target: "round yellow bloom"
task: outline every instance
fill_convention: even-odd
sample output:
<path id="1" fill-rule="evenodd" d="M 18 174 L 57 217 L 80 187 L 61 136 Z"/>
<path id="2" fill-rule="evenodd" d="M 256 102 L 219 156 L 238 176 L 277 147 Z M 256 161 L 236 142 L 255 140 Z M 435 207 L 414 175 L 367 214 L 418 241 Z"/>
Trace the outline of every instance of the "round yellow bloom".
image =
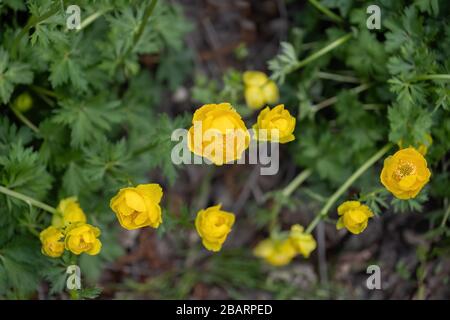
<path id="1" fill-rule="evenodd" d="M 221 210 L 221 204 L 198 211 L 195 223 L 196 229 L 202 240 L 202 242 L 206 249 L 216 252 L 220 250 L 235 221 L 235 217 L 233 213 L 228 212 Z"/>
<path id="2" fill-rule="evenodd" d="M 159 204 L 163 195 L 163 191 L 159 184 L 143 184 L 136 187 L 131 187 L 120 189 L 117 195 L 112 198 L 110 202 L 111 209 L 115 212 L 121 226 L 126 229 L 131 230 L 143 227 L 150 226 L 156 229 L 162 222 L 161 208 Z"/>
<path id="3" fill-rule="evenodd" d="M 295 140 L 295 136 L 293 134 L 295 128 L 296 120 L 293 116 L 291 116 L 288 110 L 284 109 L 284 105 L 278 105 L 271 110 L 267 107 L 261 111 L 257 119 L 257 123 L 253 127 L 257 139 L 265 141 L 266 140 L 273 141 L 281 143 L 286 143 Z"/>
<path id="4" fill-rule="evenodd" d="M 255 256 L 265 259 L 266 262 L 274 266 L 283 266 L 289 264 L 296 255 L 297 251 L 292 242 L 289 238 L 283 240 L 279 239 L 274 239 L 270 238 L 262 241 L 256 246 L 253 252 Z"/>
<path id="5" fill-rule="evenodd" d="M 246 127 L 241 117 L 229 103 L 222 103 L 220 104 L 208 104 L 201 107 L 195 111 L 192 122 L 193 126 L 189 129 L 188 138 L 188 147 L 193 153 L 211 160 L 214 164 L 219 165 L 241 158 L 244 151 L 248 148 L 250 141 L 250 136 Z"/>
<path id="6" fill-rule="evenodd" d="M 352 233 L 354 234 L 358 234 L 364 231 L 368 224 L 368 219 L 373 216 L 373 214 L 369 207 L 360 203 L 359 201 L 346 201 L 339 206 L 337 210 L 340 217 L 337 223 L 336 227 L 338 230 L 344 228 L 344 227 Z"/>
<path id="7" fill-rule="evenodd" d="M 419 145 L 417 149 L 416 150 L 421 154 L 424 156 L 425 156 L 428 150 L 428 147 L 432 146 L 433 140 L 430 134 L 426 134 L 425 137 L 426 143 Z M 401 149 L 404 149 L 403 140 L 400 140 L 398 143 L 398 147 Z"/>
<path id="8" fill-rule="evenodd" d="M 67 226 L 72 223 L 83 222 L 81 223 L 86 223 L 87 220 L 85 215 L 78 202 L 76 197 L 72 197 L 61 200 L 57 208 L 57 213 L 53 215 L 52 221 L 52 225 L 58 228 L 61 228 Z"/>
<path id="9" fill-rule="evenodd" d="M 246 103 L 251 109 L 258 109 L 262 108 L 265 104 L 275 104 L 279 99 L 279 91 L 276 83 L 268 78 L 267 75 L 262 72 L 258 71 L 248 71 L 243 73 L 243 78 L 245 89 L 244 93 L 245 97 Z"/>
<path id="10" fill-rule="evenodd" d="M 383 168 L 380 177 L 382 184 L 396 197 L 400 199 L 407 199 L 414 198 L 429 181 L 431 173 L 427 166 L 427 163 L 424 157 L 415 148 L 408 148 L 397 151 L 393 156 L 391 156 L 385 159 Z"/>
<path id="11" fill-rule="evenodd" d="M 86 253 L 90 255 L 96 255 L 100 252 L 102 245 L 98 238 L 100 235 L 100 229 L 91 225 L 82 223 L 75 223 L 77 224 L 72 224 L 66 229 L 65 248 L 78 256 L 82 253 Z"/>
<path id="12" fill-rule="evenodd" d="M 64 242 L 63 240 L 64 236 L 63 232 L 59 229 L 53 226 L 50 226 L 44 230 L 40 234 L 40 239 L 42 246 L 41 250 L 43 254 L 54 258 L 59 257 L 63 254 L 64 250 Z"/>
<path id="13" fill-rule="evenodd" d="M 290 231 L 289 238 L 292 244 L 298 253 L 302 255 L 306 258 L 308 258 L 311 252 L 315 249 L 317 245 L 315 240 L 312 235 L 304 232 L 304 228 L 300 225 L 297 224 L 292 226 Z"/>

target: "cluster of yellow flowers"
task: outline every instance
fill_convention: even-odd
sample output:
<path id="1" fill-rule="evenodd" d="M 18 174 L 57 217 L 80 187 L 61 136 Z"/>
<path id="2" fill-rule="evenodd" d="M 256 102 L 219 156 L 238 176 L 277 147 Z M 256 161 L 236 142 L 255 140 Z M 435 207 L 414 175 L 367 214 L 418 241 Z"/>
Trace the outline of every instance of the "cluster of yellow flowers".
<path id="1" fill-rule="evenodd" d="M 249 146 L 250 136 L 244 122 L 239 114 L 229 103 L 223 103 L 219 104 L 210 104 L 204 105 L 197 110 L 194 114 L 191 127 L 188 134 L 188 148 L 195 154 L 206 158 L 217 165 L 222 165 L 228 162 L 241 158 L 243 153 Z M 259 140 L 267 140 L 280 143 L 286 143 L 295 140 L 294 132 L 296 120 L 283 105 L 279 105 L 271 109 L 268 107 L 261 111 L 258 117 L 257 122 L 253 127 L 255 131 L 255 138 Z"/>
<path id="2" fill-rule="evenodd" d="M 284 233 L 279 234 L 275 237 L 269 238 L 262 241 L 255 247 L 254 252 L 255 256 L 265 259 L 265 261 L 274 266 L 282 266 L 290 263 L 293 258 L 298 255 L 303 255 L 306 259 L 317 246 L 316 242 L 312 235 L 304 232 L 304 228 L 300 225 L 297 224 L 292 226 L 290 231 L 288 234 Z"/>
<path id="3" fill-rule="evenodd" d="M 416 151 L 416 148 L 409 147 L 398 151 L 393 155 L 386 158 L 380 175 L 380 179 L 385 188 L 393 194 L 396 198 L 404 200 L 415 198 L 430 179 L 431 173 L 427 166 L 427 162 L 423 155 L 427 150 L 426 146 Z M 340 229 L 345 228 L 353 234 L 358 234 L 364 231 L 367 227 L 369 218 L 373 217 L 373 213 L 368 206 L 362 204 L 358 201 L 346 201 L 338 207 L 338 214 L 340 217 L 335 228 Z M 429 139 L 431 145 L 431 135 Z"/>
<path id="4" fill-rule="evenodd" d="M 149 226 L 157 229 L 162 222 L 162 212 L 159 204 L 162 198 L 163 194 L 161 186 L 157 184 L 142 184 L 135 187 L 131 187 L 120 189 L 117 195 L 111 199 L 110 206 L 115 213 L 122 227 L 126 229 L 131 230 Z M 221 205 L 217 205 L 198 211 L 195 223 L 197 231 L 201 238 L 206 249 L 213 251 L 219 251 L 234 223 L 236 217 L 232 213 L 221 210 Z"/>
<path id="5" fill-rule="evenodd" d="M 275 104 L 279 99 L 279 91 L 276 83 L 268 78 L 267 75 L 262 72 L 258 71 L 246 71 L 243 75 L 243 80 L 245 89 L 244 92 L 246 103 L 249 108 L 257 110 L 268 104 Z"/>
<path id="6" fill-rule="evenodd" d="M 245 150 L 249 147 L 250 137 L 248 130 L 239 113 L 228 103 L 204 105 L 195 111 L 188 134 L 188 147 L 193 153 L 211 160 L 217 166 L 240 158 Z M 49 257 L 60 257 L 66 249 L 78 255 L 84 252 L 91 255 L 97 255 L 101 249 L 100 230 L 86 223 L 86 216 L 74 197 L 61 201 L 49 227 L 41 232 L 42 252 Z M 402 148 L 402 142 L 398 142 L 400 150 L 385 159 L 380 179 L 385 188 L 399 199 L 410 199 L 415 197 L 429 181 L 431 174 L 424 156 L 432 142 L 431 136 L 427 136 L 427 144 L 414 148 Z M 131 230 L 149 226 L 157 229 L 162 222 L 162 212 L 160 204 L 163 194 L 161 186 L 157 184 L 142 184 L 137 186 L 120 189 L 110 202 L 110 206 L 122 227 Z M 293 258 L 299 255 L 308 258 L 317 245 L 312 235 L 304 231 L 303 227 L 297 224 L 292 226 L 289 232 L 280 232 L 260 242 L 254 250 L 254 254 L 275 266 L 282 266 L 291 262 Z M 220 250 L 235 222 L 235 217 L 233 213 L 222 210 L 220 204 L 200 210 L 195 218 L 195 226 L 205 248 L 215 252 Z M 296 120 L 282 104 L 271 109 L 267 107 L 258 114 L 257 123 L 253 125 L 256 139 L 287 143 L 295 139 L 294 132 Z M 248 106 L 254 109 L 261 109 L 265 104 L 276 102 L 279 98 L 278 87 L 264 73 L 255 71 L 244 72 L 245 96 Z M 353 234 L 359 234 L 367 228 L 369 219 L 375 216 L 370 208 L 358 201 L 346 201 L 337 207 L 339 218 L 336 225 L 337 229 L 345 228 Z M 215 133 L 209 140 L 205 138 L 210 130 Z M 210 143 L 218 144 L 220 148 L 210 149 Z"/>
<path id="7" fill-rule="evenodd" d="M 50 257 L 56 258 L 61 256 L 65 249 L 77 255 L 84 253 L 91 255 L 96 255 L 100 252 L 102 244 L 98 238 L 100 235 L 100 231 L 98 228 L 86 223 L 86 216 L 75 197 L 70 197 L 60 201 L 57 210 L 52 219 L 52 225 L 47 228 L 40 233 L 40 238 L 42 246 L 42 253 Z"/>

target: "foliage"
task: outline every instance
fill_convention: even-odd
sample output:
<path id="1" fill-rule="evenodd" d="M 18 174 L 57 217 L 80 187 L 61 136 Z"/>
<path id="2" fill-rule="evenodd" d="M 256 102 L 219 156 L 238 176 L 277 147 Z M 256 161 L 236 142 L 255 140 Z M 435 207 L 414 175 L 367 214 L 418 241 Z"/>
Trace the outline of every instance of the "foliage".
<path id="1" fill-rule="evenodd" d="M 144 14 L 153 1 L 126 1 L 122 0 L 100 1 L 72 1 L 81 8 L 81 30 L 69 30 L 66 26 L 66 1 L 35 1 L 9 0 L 0 2 L 0 167 L 0 185 L 55 206 L 62 196 L 77 196 L 90 219 L 107 231 L 102 234 L 103 250 L 98 257 L 81 257 L 79 262 L 88 285 L 79 294 L 79 298 L 91 298 L 99 295 L 99 289 L 94 287 L 100 275 L 103 264 L 120 256 L 123 252 L 117 241 L 117 225 L 106 201 L 117 189 L 142 180 L 142 171 L 161 166 L 167 178 L 166 183 L 173 183 L 177 172 L 167 158 L 167 152 L 171 147 L 170 135 L 173 128 L 185 126 L 184 117 L 171 118 L 159 116 L 155 107 L 166 83 L 173 88 L 185 79 L 189 68 L 179 68 L 174 62 L 174 57 L 186 57 L 176 63 L 189 66 L 190 53 L 184 48 L 183 37 L 191 28 L 178 6 L 161 1 L 147 21 Z M 0 202 L 0 297 L 30 298 L 42 280 L 51 282 L 49 294 L 53 295 L 65 291 L 66 267 L 73 262 L 65 256 L 55 261 L 42 255 L 37 234 L 49 224 L 50 214 L 11 197 L 1 194 Z M 32 94 L 33 108 L 23 115 L 37 128 L 29 128 L 14 116 L 12 101 L 24 91 Z M 139 59 L 142 55 L 158 57 L 159 62 L 154 72 L 150 73 L 141 66 Z M 151 125 L 157 117 L 162 120 L 157 128 Z"/>

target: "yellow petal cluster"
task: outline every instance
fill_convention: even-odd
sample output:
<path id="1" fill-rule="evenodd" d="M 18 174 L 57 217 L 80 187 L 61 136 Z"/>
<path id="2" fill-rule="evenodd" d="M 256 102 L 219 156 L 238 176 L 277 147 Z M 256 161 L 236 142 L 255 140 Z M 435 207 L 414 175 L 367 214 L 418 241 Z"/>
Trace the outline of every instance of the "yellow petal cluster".
<path id="1" fill-rule="evenodd" d="M 279 237 L 271 237 L 260 242 L 255 248 L 253 252 L 255 256 L 262 258 L 268 263 L 274 266 L 283 266 L 289 264 L 297 255 L 301 255 L 307 259 L 310 255 L 312 251 L 314 251 L 317 246 L 316 242 L 312 235 L 305 232 L 303 226 L 296 224 L 291 227 L 289 234 L 284 233 L 279 234 Z"/>
<path id="2" fill-rule="evenodd" d="M 52 221 L 52 225 L 58 228 L 62 228 L 67 226 L 73 223 L 77 223 L 79 222 L 86 223 L 87 219 L 85 214 L 81 208 L 78 202 L 76 197 L 70 197 L 65 199 L 61 200 L 57 208 L 57 213 L 53 215 Z"/>
<path id="3" fill-rule="evenodd" d="M 92 225 L 86 223 L 86 216 L 75 197 L 70 197 L 61 200 L 55 213 L 52 218 L 52 225 L 47 228 L 40 233 L 40 239 L 42 246 L 41 250 L 43 254 L 53 258 L 59 257 L 63 254 L 65 249 L 70 251 L 75 254 L 78 255 L 84 252 L 91 255 L 97 255 L 101 249 L 101 243 L 98 238 L 100 235 L 100 230 Z"/>
<path id="4" fill-rule="evenodd" d="M 291 227 L 289 238 L 297 253 L 303 255 L 307 259 L 310 255 L 313 250 L 314 251 L 317 246 L 316 242 L 312 235 L 304 232 L 304 227 L 298 224 L 296 224 Z"/>
<path id="5" fill-rule="evenodd" d="M 129 187 L 120 189 L 116 196 L 113 197 L 110 202 L 110 207 L 115 213 L 122 227 L 129 230 L 137 229 L 148 226 L 156 228 L 162 223 L 162 219 L 161 208 L 159 204 L 163 195 L 162 187 L 158 184 L 142 184 L 135 187 Z"/>
<path id="6" fill-rule="evenodd" d="M 339 218 L 336 227 L 338 230 L 344 228 L 344 227 L 352 233 L 354 234 L 358 234 L 364 231 L 367 227 L 369 218 L 373 217 L 373 214 L 369 207 L 360 203 L 359 201 L 346 201 L 339 206 L 338 209 Z"/>
<path id="7" fill-rule="evenodd" d="M 279 91 L 276 83 L 268 78 L 267 75 L 262 72 L 258 71 L 248 71 L 243 73 L 243 80 L 245 88 L 244 92 L 246 103 L 251 109 L 259 109 L 268 104 L 275 104 L 279 99 Z"/>
<path id="8" fill-rule="evenodd" d="M 230 231 L 235 221 L 235 217 L 233 213 L 228 212 L 221 210 L 221 204 L 198 211 L 195 223 L 196 229 L 202 240 L 204 247 L 209 250 L 215 252 L 220 250 Z"/>
<path id="9" fill-rule="evenodd" d="M 102 245 L 98 238 L 100 235 L 100 229 L 89 224 L 81 223 L 72 224 L 68 227 L 66 231 L 65 244 L 65 248 L 73 253 L 77 255 L 84 253 L 91 255 L 96 255 L 100 252 Z"/>
<path id="10" fill-rule="evenodd" d="M 49 227 L 43 230 L 40 234 L 40 240 L 42 245 L 41 252 L 45 255 L 54 258 L 60 257 L 64 251 L 64 233 L 59 229 L 53 226 L 49 226 Z"/>
<path id="11" fill-rule="evenodd" d="M 262 240 L 255 248 L 253 252 L 255 256 L 264 259 L 268 263 L 274 266 L 283 266 L 289 264 L 292 260 L 297 254 L 297 252 L 293 244 L 289 238 L 283 239 L 279 239 L 267 238 L 269 239 Z"/>
<path id="12" fill-rule="evenodd" d="M 208 159 L 218 166 L 234 160 L 240 159 L 244 151 L 248 148 L 250 141 L 250 136 L 244 122 L 239 114 L 229 103 L 222 103 L 220 104 L 208 104 L 204 105 L 195 111 L 192 122 L 192 126 L 189 130 L 188 135 L 188 147 L 191 152 Z"/>
<path id="13" fill-rule="evenodd" d="M 293 133 L 295 129 L 296 121 L 295 117 L 291 116 L 288 110 L 284 108 L 284 105 L 279 105 L 271 109 L 268 107 L 261 111 L 257 119 L 257 123 L 252 127 L 255 131 L 255 135 L 258 140 L 267 140 L 282 143 L 287 143 L 296 139 Z"/>
<path id="14" fill-rule="evenodd" d="M 427 166 L 427 161 L 420 152 L 413 148 L 406 148 L 398 151 L 393 155 L 385 159 L 383 168 L 380 177 L 381 183 L 396 197 L 403 200 L 408 199 L 415 198 L 420 191 L 429 181 L 431 173 Z"/>

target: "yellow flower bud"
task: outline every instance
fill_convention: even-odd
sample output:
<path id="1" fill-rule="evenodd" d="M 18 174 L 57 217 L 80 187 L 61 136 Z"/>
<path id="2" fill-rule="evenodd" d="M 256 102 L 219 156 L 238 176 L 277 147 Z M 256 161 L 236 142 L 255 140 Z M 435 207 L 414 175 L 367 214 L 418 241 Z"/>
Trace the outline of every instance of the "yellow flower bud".
<path id="1" fill-rule="evenodd" d="M 369 207 L 360 203 L 359 201 L 346 201 L 339 206 L 337 210 L 340 217 L 337 223 L 336 227 L 338 230 L 343 228 L 347 228 L 350 232 L 354 234 L 358 234 L 364 231 L 368 224 L 368 219 L 373 216 L 373 214 Z"/>
<path id="2" fill-rule="evenodd" d="M 82 253 L 86 253 L 90 255 L 96 255 L 100 252 L 102 245 L 98 238 L 100 235 L 100 229 L 91 225 L 82 223 L 72 224 L 66 228 L 65 248 L 78 256 Z"/>
<path id="3" fill-rule="evenodd" d="M 251 109 L 258 109 L 262 108 L 265 104 L 275 104 L 279 99 L 279 91 L 276 83 L 268 78 L 267 75 L 262 72 L 258 71 L 248 71 L 243 73 L 243 80 L 245 88 L 244 92 L 246 103 Z"/>
<path id="4" fill-rule="evenodd" d="M 63 232 L 59 229 L 53 226 L 50 226 L 44 230 L 40 234 L 40 239 L 42 246 L 41 250 L 43 254 L 54 258 L 59 257 L 63 254 L 64 250 L 64 239 L 63 241 L 64 236 Z"/>
<path id="5" fill-rule="evenodd" d="M 206 249 L 216 252 L 220 250 L 235 221 L 235 217 L 233 213 L 228 212 L 221 210 L 221 204 L 198 211 L 195 223 L 196 229 L 202 240 L 202 242 Z"/>
<path id="6" fill-rule="evenodd" d="M 18 111 L 23 112 L 23 113 L 28 111 L 32 107 L 33 103 L 33 100 L 31 96 L 28 92 L 25 92 L 21 94 L 14 100 L 13 105 Z"/>
<path id="7" fill-rule="evenodd" d="M 257 119 L 257 123 L 252 127 L 255 131 L 256 138 L 259 140 L 266 140 L 273 141 L 281 143 L 286 143 L 295 140 L 294 132 L 296 123 L 296 119 L 292 116 L 290 114 L 288 110 L 284 109 L 284 105 L 278 105 L 272 109 L 272 110 L 268 107 L 261 111 Z"/>
<path id="8" fill-rule="evenodd" d="M 246 87 L 244 93 L 247 106 L 251 108 L 256 110 L 262 108 L 265 104 L 266 102 L 263 91 L 260 87 L 256 87 L 252 86 L 253 87 Z"/>
<path id="9" fill-rule="evenodd" d="M 431 173 L 427 166 L 427 163 L 423 155 L 413 148 L 408 148 L 397 151 L 393 156 L 391 156 L 385 159 L 384 166 L 380 175 L 380 179 L 383 185 L 396 197 L 400 199 L 406 199 L 415 198 L 420 191 L 429 181 Z"/>
<path id="10" fill-rule="evenodd" d="M 162 188 L 157 184 L 143 184 L 136 187 L 131 187 L 120 189 L 117 195 L 112 198 L 110 202 L 111 209 L 115 212 L 121 226 L 126 229 L 131 230 L 148 226 L 155 228 L 157 228 L 162 222 L 161 208 L 159 204 L 163 195 Z"/>
<path id="11" fill-rule="evenodd" d="M 304 232 L 304 228 L 300 225 L 297 224 L 292 226 L 290 232 L 289 237 L 293 245 L 297 252 L 302 255 L 306 258 L 308 258 L 311 252 L 315 249 L 317 245 L 315 240 L 312 235 Z"/>
<path id="12" fill-rule="evenodd" d="M 61 200 L 57 208 L 57 213 L 53 215 L 52 221 L 52 225 L 58 228 L 62 228 L 67 226 L 72 223 L 83 222 L 81 223 L 86 223 L 87 220 L 85 215 L 78 202 L 76 197 L 72 197 Z"/>
<path id="13" fill-rule="evenodd" d="M 228 162 L 240 159 L 244 151 L 248 148 L 250 141 L 250 136 L 246 127 L 240 116 L 229 103 L 222 103 L 220 104 L 208 104 L 201 107 L 194 113 L 192 122 L 193 126 L 189 129 L 188 138 L 188 146 L 191 152 L 208 159 L 218 166 Z"/>
<path id="14" fill-rule="evenodd" d="M 268 263 L 274 266 L 283 266 L 289 264 L 296 255 L 297 251 L 292 242 L 289 238 L 283 240 L 279 239 L 274 239 L 270 238 L 262 241 L 256 246 L 253 252 L 256 257 L 262 258 Z"/>
<path id="15" fill-rule="evenodd" d="M 266 104 L 274 104 L 278 102 L 279 98 L 279 91 L 277 86 L 275 82 L 271 80 L 269 80 L 262 88 Z"/>

